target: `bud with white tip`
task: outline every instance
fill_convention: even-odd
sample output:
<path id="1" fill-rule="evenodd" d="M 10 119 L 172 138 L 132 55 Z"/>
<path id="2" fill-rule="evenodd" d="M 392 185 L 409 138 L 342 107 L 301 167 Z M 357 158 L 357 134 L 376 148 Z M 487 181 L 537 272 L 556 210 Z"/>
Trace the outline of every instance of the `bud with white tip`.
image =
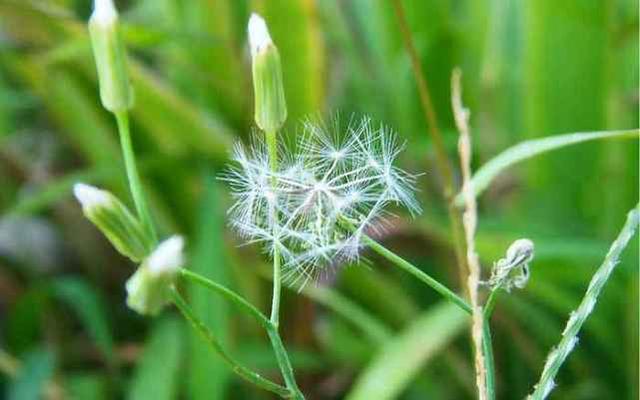
<path id="1" fill-rule="evenodd" d="M 529 278 L 529 262 L 534 258 L 534 243 L 528 239 L 518 239 L 511 244 L 506 252 L 506 256 L 495 263 L 488 284 L 494 290 L 501 288 L 508 292 L 514 287 L 521 289 L 525 287 Z"/>
<path id="2" fill-rule="evenodd" d="M 111 112 L 123 111 L 131 108 L 133 101 L 133 95 L 127 72 L 125 47 L 119 30 L 118 15 L 112 0 L 94 0 L 94 10 L 89 21 L 89 31 L 98 74 L 101 100 L 104 107 Z"/>
<path id="3" fill-rule="evenodd" d="M 139 222 L 124 205 L 110 192 L 82 183 L 76 183 L 73 188 L 74 195 L 81 205 L 84 215 L 101 231 L 120 253 L 138 263 L 149 254 L 151 247 L 150 241 L 144 232 Z"/>
<path id="4" fill-rule="evenodd" d="M 184 265 L 184 239 L 179 236 L 173 236 L 160 243 L 157 247 L 126 283 L 127 297 L 127 305 L 134 310 L 143 315 L 156 315 L 169 301 L 168 291 L 175 282 L 178 272 Z"/>
<path id="5" fill-rule="evenodd" d="M 279 53 L 272 40 L 265 22 L 263 18 L 257 14 L 253 13 L 250 18 L 248 25 L 249 44 L 251 49 L 255 104 L 255 122 L 263 131 L 272 133 L 281 128 L 287 118 L 287 110 L 284 92 L 281 63 Z"/>

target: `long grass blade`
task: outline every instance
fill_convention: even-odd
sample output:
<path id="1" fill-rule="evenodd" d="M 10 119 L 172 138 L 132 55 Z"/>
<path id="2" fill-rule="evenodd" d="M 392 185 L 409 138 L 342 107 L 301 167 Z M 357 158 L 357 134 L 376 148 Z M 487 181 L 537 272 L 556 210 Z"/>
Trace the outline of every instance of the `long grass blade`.
<path id="1" fill-rule="evenodd" d="M 576 144 L 599 139 L 626 138 L 640 138 L 640 130 L 634 129 L 632 130 L 606 131 L 572 133 L 524 141 L 506 150 L 483 165 L 474 175 L 471 182 L 476 196 L 480 195 L 491 183 L 497 176 L 508 168 L 522 161 L 547 152 Z M 456 205 L 461 206 L 464 202 L 461 192 L 455 198 Z"/>
<path id="2" fill-rule="evenodd" d="M 379 353 L 357 379 L 353 388 L 346 397 L 349 400 L 356 400 L 375 399 L 380 400 L 396 398 L 407 386 L 428 361 L 441 352 L 450 341 L 463 331 L 468 321 L 468 314 L 460 310 L 457 306 L 450 303 L 442 303 L 433 307 L 417 318 L 398 336 L 386 343 Z"/>

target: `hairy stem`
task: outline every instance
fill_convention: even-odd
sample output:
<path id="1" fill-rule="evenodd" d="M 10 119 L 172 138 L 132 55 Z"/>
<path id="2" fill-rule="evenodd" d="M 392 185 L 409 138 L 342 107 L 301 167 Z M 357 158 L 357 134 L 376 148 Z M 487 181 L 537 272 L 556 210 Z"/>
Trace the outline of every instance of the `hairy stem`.
<path id="1" fill-rule="evenodd" d="M 211 347 L 231 368 L 233 372 L 249 382 L 259 387 L 274 393 L 284 398 L 291 398 L 293 394 L 289 389 L 264 378 L 257 373 L 241 365 L 232 358 L 222 347 L 208 327 L 194 314 L 192 310 L 179 293 L 175 287 L 172 287 L 170 293 L 174 303 L 186 319 L 196 331 L 198 331 Z"/>
<path id="2" fill-rule="evenodd" d="M 263 326 L 267 332 L 270 340 L 284 379 L 287 386 L 290 391 L 291 398 L 300 399 L 304 398 L 298 387 L 293 374 L 293 370 L 286 351 L 276 328 L 267 317 L 254 306 L 242 297 L 226 287 L 204 277 L 190 271 L 183 269 L 180 273 L 181 278 L 200 285 L 224 297 L 241 308 L 256 319 Z"/>
<path id="3" fill-rule="evenodd" d="M 278 363 L 280 367 L 283 378 L 287 387 L 291 393 L 291 398 L 298 400 L 304 400 L 304 396 L 298 387 L 295 378 L 294 372 L 284 345 L 275 325 L 269 323 L 266 329 L 274 351 Z"/>
<path id="4" fill-rule="evenodd" d="M 121 148 L 123 154 L 128 181 L 138 216 L 140 219 L 143 227 L 153 242 L 157 242 L 157 236 L 155 230 L 148 208 L 137 167 L 131 139 L 128 114 L 126 111 L 120 111 L 115 113 L 120 138 Z"/>
<path id="5" fill-rule="evenodd" d="M 546 398 L 555 386 L 554 380 L 560 368 L 577 343 L 577 336 L 582 326 L 593 310 L 602 289 L 608 280 L 619 261 L 620 255 L 637 230 L 640 220 L 640 203 L 628 213 L 626 222 L 618 236 L 611 246 L 602 264 L 593 276 L 585 294 L 578 308 L 571 313 L 559 343 L 549 354 L 539 381 L 535 386 L 534 393 L 528 398 L 534 400 L 541 400 Z"/>
<path id="6" fill-rule="evenodd" d="M 470 112 L 463 106 L 462 99 L 461 70 L 455 69 L 451 77 L 452 103 L 452 108 L 457 128 L 460 134 L 458 144 L 463 183 L 462 190 L 465 206 L 462 221 L 465 235 L 467 264 L 469 272 L 467 282 L 469 296 L 472 309 L 472 336 L 475 354 L 476 383 L 480 400 L 488 399 L 487 386 L 487 374 L 485 354 L 486 343 L 483 342 L 485 320 L 479 298 L 478 291 L 481 275 L 481 269 L 478 255 L 475 249 L 475 237 L 477 226 L 477 206 L 471 180 L 471 159 L 472 155 L 470 131 L 468 121 Z"/>

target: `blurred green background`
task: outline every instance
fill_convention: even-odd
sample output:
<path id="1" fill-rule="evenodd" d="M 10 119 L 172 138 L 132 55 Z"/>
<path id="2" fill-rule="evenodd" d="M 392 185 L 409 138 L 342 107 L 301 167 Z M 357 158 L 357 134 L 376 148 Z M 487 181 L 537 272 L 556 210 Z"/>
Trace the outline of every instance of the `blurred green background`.
<path id="1" fill-rule="evenodd" d="M 64 398 L 93 399 L 267 399 L 271 396 L 238 380 L 170 308 L 154 319 L 140 317 L 125 307 L 124 283 L 135 267 L 116 253 L 83 216 L 69 189 L 79 180 L 107 187 L 130 204 L 114 119 L 101 108 L 86 24 L 92 6 L 89 0 L 0 0 L 0 386 L 7 399 Z M 383 0 L 116 0 L 123 22 L 136 101 L 132 114 L 133 137 L 145 183 L 162 235 L 179 232 L 189 237 L 190 268 L 240 292 L 265 311 L 270 303 L 269 266 L 257 247 L 236 247 L 241 242 L 225 226 L 225 209 L 231 204 L 226 187 L 215 179 L 227 160 L 230 143 L 251 135 L 253 98 L 245 29 L 250 11 L 263 13 L 282 56 L 289 114 L 285 134 L 294 137 L 303 117 L 367 115 L 392 127 L 409 143 L 400 163 L 409 171 L 426 173 L 418 181 L 424 213 L 413 220 L 400 214 L 382 239 L 389 246 L 453 288 L 460 288 L 435 161 L 409 61 L 391 3 Z M 638 127 L 638 2 L 634 0 L 486 0 L 404 0 L 405 9 L 449 153 L 457 168 L 456 133 L 450 109 L 449 78 L 455 65 L 464 71 L 464 99 L 471 112 L 475 168 L 518 141 L 562 133 Z M 576 307 L 590 279 L 638 198 L 638 141 L 630 139 L 588 142 L 529 160 L 501 175 L 480 199 L 479 252 L 487 270 L 513 240 L 527 236 L 535 241 L 537 251 L 528 288 L 500 297 L 493 322 L 498 398 L 523 399 L 539 376 L 547 352 L 558 341 L 569 311 Z M 310 399 L 364 399 L 365 387 L 381 385 L 391 397 L 406 399 L 473 399 L 474 381 L 471 347 L 465 320 L 434 293 L 367 253 L 368 266 L 348 266 L 301 293 L 285 292 L 282 329 L 301 387 Z M 638 399 L 638 245 L 634 238 L 580 336 L 579 345 L 561 371 L 552 399 Z M 257 324 L 220 299 L 193 287 L 184 288 L 195 310 L 240 361 L 277 380 L 278 370 L 265 334 Z"/>

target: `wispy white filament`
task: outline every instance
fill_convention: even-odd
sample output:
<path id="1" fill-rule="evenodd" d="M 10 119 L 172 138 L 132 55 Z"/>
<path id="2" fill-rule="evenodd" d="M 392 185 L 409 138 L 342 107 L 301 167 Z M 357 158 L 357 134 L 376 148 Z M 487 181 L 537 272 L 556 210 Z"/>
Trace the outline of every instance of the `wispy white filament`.
<path id="1" fill-rule="evenodd" d="M 239 144 L 234 147 L 233 157 L 235 164 L 223 177 L 231 187 L 235 202 L 230 211 L 232 226 L 252 243 L 262 243 L 270 254 L 277 248 L 284 261 L 285 277 L 290 282 L 303 284 L 323 270 L 346 260 L 352 260 L 358 257 L 362 237 L 366 230 L 378 230 L 387 205 L 394 203 L 407 207 L 412 214 L 419 213 L 420 208 L 414 196 L 415 177 L 394 166 L 394 161 L 402 149 L 392 132 L 382 126 L 375 128 L 370 120 L 366 118 L 356 124 L 352 124 L 343 136 L 323 125 L 307 122 L 294 149 L 280 148 L 280 161 L 278 170 L 274 173 L 270 170 L 268 153 L 263 140 L 257 140 L 249 150 Z"/>
<path id="2" fill-rule="evenodd" d="M 260 15 L 253 13 L 249 20 L 248 29 L 249 40 L 252 56 L 254 56 L 261 51 L 260 50 L 269 45 L 273 43 L 270 35 L 265 21 Z"/>

